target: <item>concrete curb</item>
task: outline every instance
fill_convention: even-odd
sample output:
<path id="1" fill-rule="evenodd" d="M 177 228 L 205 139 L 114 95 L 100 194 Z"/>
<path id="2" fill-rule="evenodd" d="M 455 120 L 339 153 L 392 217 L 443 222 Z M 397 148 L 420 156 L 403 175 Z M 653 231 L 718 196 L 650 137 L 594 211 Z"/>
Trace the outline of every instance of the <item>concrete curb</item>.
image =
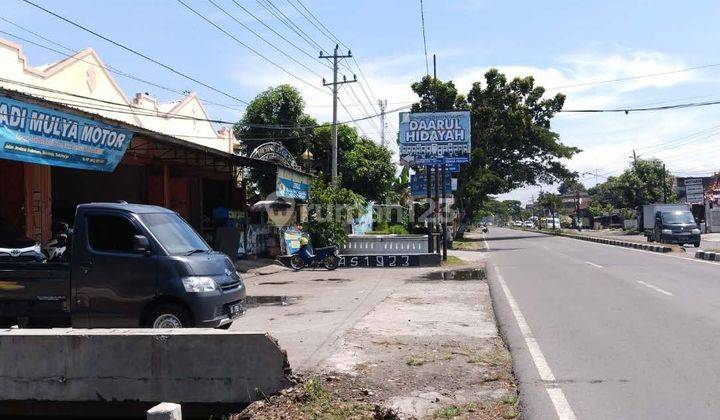
<path id="1" fill-rule="evenodd" d="M 720 262 L 720 254 L 719 254 L 715 252 L 709 252 L 701 250 L 700 250 L 695 253 L 695 258 L 698 259 L 709 261 Z"/>
<path id="2" fill-rule="evenodd" d="M 587 235 L 570 234 L 562 232 L 550 232 L 538 230 L 512 227 L 512 229 L 545 234 L 555 236 L 560 236 L 575 239 L 599 243 L 615 246 L 618 246 L 655 252 L 664 253 L 672 252 L 672 247 L 661 245 L 655 245 L 643 243 L 617 240 L 608 238 L 587 236 Z"/>

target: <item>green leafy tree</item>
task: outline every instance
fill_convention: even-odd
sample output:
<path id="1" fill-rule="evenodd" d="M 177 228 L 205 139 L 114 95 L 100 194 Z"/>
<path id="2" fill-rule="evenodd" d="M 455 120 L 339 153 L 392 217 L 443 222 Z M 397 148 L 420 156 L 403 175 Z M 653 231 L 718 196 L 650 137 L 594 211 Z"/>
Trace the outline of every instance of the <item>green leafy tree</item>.
<path id="1" fill-rule="evenodd" d="M 476 220 L 476 212 L 483 208 L 483 203 L 489 196 L 508 192 L 524 186 L 558 182 L 576 175 L 564 166 L 563 160 L 568 159 L 580 151 L 578 148 L 567 146 L 560 142 L 559 135 L 551 130 L 550 123 L 554 114 L 561 110 L 566 96 L 560 94 L 544 99 L 545 89 L 536 85 L 532 77 L 516 78 L 509 82 L 497 69 L 491 69 L 485 75 L 485 83 L 475 82 L 467 96 L 467 100 L 458 95 L 450 81 L 439 86 L 426 78 L 412 86 L 421 100 L 412 106 L 413 111 L 432 111 L 437 102 L 439 110 L 454 110 L 467 108 L 471 111 L 472 125 L 471 163 L 460 173 L 457 194 L 459 206 L 464 213 L 463 227 L 470 220 Z M 457 234 L 462 235 L 462 228 Z"/>
<path id="2" fill-rule="evenodd" d="M 635 209 L 646 204 L 664 202 L 664 193 L 667 193 L 668 202 L 673 202 L 677 200 L 677 196 L 674 190 L 674 176 L 664 169 L 662 161 L 658 159 L 639 159 L 632 166 L 616 177 L 610 177 L 603 183 L 597 185 L 589 190 L 593 200 L 602 205 L 609 205 L 617 209 Z"/>
<path id="3" fill-rule="evenodd" d="M 340 187 L 350 189 L 368 199 L 378 202 L 382 202 L 392 197 L 393 183 L 395 176 L 395 166 L 392 162 L 392 153 L 386 148 L 382 147 L 369 139 L 358 135 L 355 128 L 341 124 L 338 128 L 338 172 L 340 176 Z M 309 147 L 313 157 L 315 170 L 323 173 L 326 178 L 331 172 L 331 126 L 318 127 Z"/>
<path id="4" fill-rule="evenodd" d="M 334 187 L 326 183 L 320 178 L 316 178 L 311 185 L 308 202 L 308 221 L 306 229 L 311 235 L 313 246 L 318 247 L 334 245 L 344 245 L 347 241 L 346 227 L 364 211 L 366 203 L 363 197 L 348 189 Z"/>
<path id="5" fill-rule="evenodd" d="M 537 201 L 538 205 L 548 213 L 554 218 L 557 217 L 559 210 L 562 208 L 563 204 L 561 197 L 557 194 L 546 192 L 542 192 L 539 196 Z"/>
<path id="6" fill-rule="evenodd" d="M 518 200 L 504 200 L 503 203 L 507 209 L 507 213 L 509 217 L 515 220 L 522 218 L 522 203 Z"/>
<path id="7" fill-rule="evenodd" d="M 564 195 L 569 193 L 582 192 L 587 192 L 586 187 L 576 178 L 568 178 L 563 180 L 560 184 L 558 188 L 558 194 Z"/>
<path id="8" fill-rule="evenodd" d="M 290 151 L 293 156 L 299 157 L 307 147 L 314 134 L 314 128 L 277 129 L 270 126 L 303 127 L 314 126 L 317 122 L 312 118 L 304 113 L 304 102 L 298 90 L 290 85 L 281 85 L 276 87 L 271 87 L 256 96 L 249 104 L 242 119 L 234 125 L 233 130 L 236 137 L 243 146 L 244 153 L 249 154 L 258 146 L 265 142 L 274 141 L 279 142 Z M 256 194 L 267 195 L 275 191 L 276 176 L 274 172 L 252 168 L 249 174 L 250 183 L 255 186 Z"/>

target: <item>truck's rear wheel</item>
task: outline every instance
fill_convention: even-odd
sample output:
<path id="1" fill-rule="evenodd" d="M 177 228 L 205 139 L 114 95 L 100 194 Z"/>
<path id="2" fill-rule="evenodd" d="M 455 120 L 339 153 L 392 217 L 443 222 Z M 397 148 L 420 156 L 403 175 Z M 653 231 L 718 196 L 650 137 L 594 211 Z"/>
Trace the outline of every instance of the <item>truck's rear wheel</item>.
<path id="1" fill-rule="evenodd" d="M 191 318 L 185 309 L 178 305 L 168 304 L 162 304 L 152 309 L 146 318 L 145 327 L 154 328 L 187 328 L 192 327 Z"/>

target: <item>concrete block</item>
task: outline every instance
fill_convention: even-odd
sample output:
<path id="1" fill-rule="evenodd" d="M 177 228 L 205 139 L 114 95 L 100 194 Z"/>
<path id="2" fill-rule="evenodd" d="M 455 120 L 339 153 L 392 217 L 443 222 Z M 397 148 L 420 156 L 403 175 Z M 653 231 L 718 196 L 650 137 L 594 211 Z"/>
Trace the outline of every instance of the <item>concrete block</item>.
<path id="1" fill-rule="evenodd" d="M 269 395 L 290 386 L 288 359 L 274 339 L 264 333 L 229 331 L 210 329 L 14 329 L 0 331 L 0 401 L 29 401 L 92 402 L 98 401 L 137 402 L 174 401 L 180 403 L 220 403 L 239 404 L 253 402 L 260 392 Z"/>
<path id="2" fill-rule="evenodd" d="M 157 405 L 148 410 L 146 416 L 146 420 L 182 420 L 182 416 L 181 405 L 174 403 L 169 403 L 165 402 Z"/>
<path id="3" fill-rule="evenodd" d="M 704 251 L 700 250 L 695 252 L 695 258 L 700 259 L 704 259 Z"/>

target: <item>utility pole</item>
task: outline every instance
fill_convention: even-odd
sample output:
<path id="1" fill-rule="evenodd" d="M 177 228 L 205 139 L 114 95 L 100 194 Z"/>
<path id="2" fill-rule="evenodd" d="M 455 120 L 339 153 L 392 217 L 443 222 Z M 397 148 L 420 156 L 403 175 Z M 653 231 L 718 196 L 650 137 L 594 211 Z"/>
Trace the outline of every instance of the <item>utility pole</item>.
<path id="1" fill-rule="evenodd" d="M 635 169 L 637 166 L 637 157 L 636 152 L 633 148 L 633 157 L 632 155 L 633 161 L 633 165 Z"/>
<path id="2" fill-rule="evenodd" d="M 665 163 L 663 163 L 662 180 L 663 197 L 664 203 L 667 203 L 668 197 L 667 182 L 667 178 L 666 180 L 667 175 Z"/>
<path id="3" fill-rule="evenodd" d="M 386 114 L 387 100 L 379 99 L 378 103 L 380 111 L 380 126 L 381 146 L 384 147 L 386 146 L 385 129 L 386 131 Z"/>
<path id="4" fill-rule="evenodd" d="M 344 75 L 342 81 L 338 81 L 338 64 L 340 59 L 353 57 L 350 50 L 344 55 L 339 54 L 339 46 L 336 44 L 333 55 L 325 55 L 321 50 L 319 58 L 324 59 L 332 59 L 333 63 L 333 82 L 327 84 L 324 78 L 323 81 L 323 86 L 332 86 L 333 98 L 333 113 L 332 136 L 332 159 L 331 168 L 332 184 L 335 188 L 337 185 L 337 154 L 338 150 L 337 131 L 337 113 L 338 89 L 342 84 L 357 82 L 357 77 L 353 74 L 353 80 L 347 80 Z"/>

